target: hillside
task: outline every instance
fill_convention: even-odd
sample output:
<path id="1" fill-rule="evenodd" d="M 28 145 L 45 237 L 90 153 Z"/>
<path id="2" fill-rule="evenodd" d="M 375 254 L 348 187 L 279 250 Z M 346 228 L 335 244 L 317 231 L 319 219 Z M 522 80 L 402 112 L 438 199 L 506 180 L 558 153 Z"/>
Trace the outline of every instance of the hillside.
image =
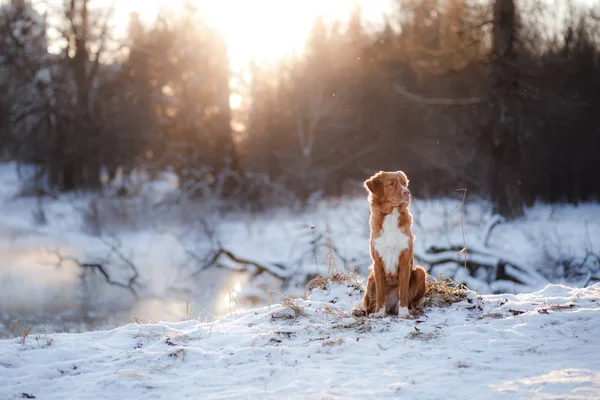
<path id="1" fill-rule="evenodd" d="M 340 284 L 328 282 L 312 292 L 309 297 L 223 317 L 213 323 L 203 323 L 193 320 L 176 323 L 131 324 L 113 330 L 73 334 L 33 334 L 23 338 L 0 341 L 0 399 L 81 399 L 286 398 L 373 398 L 452 399 L 577 398 L 596 398 L 600 393 L 600 368 L 596 351 L 600 346 L 600 284 L 582 289 L 550 284 L 541 291 L 529 294 L 480 296 L 467 291 L 463 300 L 444 307 L 430 304 L 414 320 L 354 318 L 349 315 L 350 308 L 359 300 L 361 285 L 351 280 Z"/>

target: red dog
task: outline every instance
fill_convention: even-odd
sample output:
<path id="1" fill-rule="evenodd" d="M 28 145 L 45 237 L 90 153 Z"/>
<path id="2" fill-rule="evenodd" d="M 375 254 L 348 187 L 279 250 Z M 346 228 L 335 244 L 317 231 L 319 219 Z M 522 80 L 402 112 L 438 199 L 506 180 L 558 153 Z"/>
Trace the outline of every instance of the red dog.
<path id="1" fill-rule="evenodd" d="M 406 175 L 403 171 L 391 172 L 380 171 L 365 182 L 365 186 L 369 193 L 370 213 L 370 252 L 374 268 L 368 278 L 367 289 L 360 308 L 353 312 L 357 316 L 375 313 L 376 318 L 385 316 L 386 312 L 396 314 L 403 318 L 410 317 L 408 307 L 416 307 L 425 294 L 426 271 L 422 267 L 413 268 L 413 248 L 414 236 L 411 229 L 413 218 L 409 210 L 411 196 L 408 188 L 408 180 Z"/>

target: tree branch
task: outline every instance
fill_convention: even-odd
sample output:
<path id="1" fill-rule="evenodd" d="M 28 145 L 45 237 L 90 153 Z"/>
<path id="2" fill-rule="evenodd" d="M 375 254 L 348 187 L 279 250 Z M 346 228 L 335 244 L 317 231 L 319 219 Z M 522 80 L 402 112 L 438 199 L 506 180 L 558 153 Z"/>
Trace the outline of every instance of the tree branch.
<path id="1" fill-rule="evenodd" d="M 474 97 L 461 99 L 447 98 L 426 98 L 409 92 L 399 85 L 395 85 L 394 87 L 397 93 L 398 93 L 409 100 L 424 106 L 466 106 L 478 104 L 483 102 L 483 98 L 479 97 Z"/>
<path id="2" fill-rule="evenodd" d="M 506 221 L 502 216 L 496 214 L 487 222 L 483 230 L 483 233 L 481 238 L 481 242 L 483 246 L 487 247 L 488 245 L 492 230 L 498 225 Z"/>
<path id="3" fill-rule="evenodd" d="M 196 277 L 203 271 L 213 266 L 226 267 L 218 263 L 219 259 L 223 256 L 227 257 L 229 260 L 242 265 L 250 265 L 256 268 L 256 270 L 251 276 L 251 280 L 263 273 L 267 273 L 279 279 L 284 280 L 288 279 L 291 275 L 290 271 L 279 264 L 273 264 L 269 265 L 265 264 L 261 264 L 257 262 L 239 257 L 235 255 L 230 251 L 220 247 L 207 262 L 191 275 L 191 277 Z"/>
<path id="4" fill-rule="evenodd" d="M 99 271 L 104 278 L 106 282 L 111 285 L 123 288 L 129 291 L 136 300 L 138 300 L 139 296 L 136 290 L 133 286 L 137 277 L 137 270 L 136 272 L 136 276 L 129 279 L 128 284 L 125 284 L 117 281 L 113 281 L 106 269 L 106 265 L 101 263 L 83 262 L 74 257 L 68 256 L 64 256 L 57 252 L 53 254 L 55 254 L 58 259 L 57 266 L 61 266 L 65 262 L 69 261 L 75 263 L 79 267 L 83 269 L 87 268 L 90 269 Z"/>
<path id="5" fill-rule="evenodd" d="M 118 243 L 110 243 L 100 237 L 100 241 L 109 247 L 112 253 L 114 253 L 123 263 L 129 267 L 133 274 L 128 281 L 128 285 L 131 286 L 136 283 L 139 276 L 139 272 L 137 268 L 130 259 L 124 256 L 124 254 L 120 251 Z"/>
<path id="6" fill-rule="evenodd" d="M 98 72 L 100 64 L 100 58 L 105 49 L 107 39 L 106 37 L 108 33 L 109 22 L 113 13 L 116 1 L 117 0 L 113 0 L 111 3 L 102 26 L 101 31 L 99 38 L 100 42 L 100 45 L 94 57 L 93 64 L 89 73 L 88 80 L 88 84 L 92 85 L 93 81 L 95 78 Z"/>

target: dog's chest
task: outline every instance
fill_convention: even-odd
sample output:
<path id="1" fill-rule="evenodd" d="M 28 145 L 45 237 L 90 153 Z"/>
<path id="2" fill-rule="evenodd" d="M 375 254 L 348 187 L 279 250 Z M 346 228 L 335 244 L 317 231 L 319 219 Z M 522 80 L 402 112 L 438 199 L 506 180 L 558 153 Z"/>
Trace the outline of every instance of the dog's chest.
<path id="1" fill-rule="evenodd" d="M 384 219 L 380 233 L 378 237 L 374 239 L 374 248 L 382 259 L 386 273 L 391 274 L 396 274 L 397 270 L 400 253 L 409 248 L 410 237 L 401 230 L 398 226 L 399 212 L 395 209 L 391 214 L 387 215 Z"/>

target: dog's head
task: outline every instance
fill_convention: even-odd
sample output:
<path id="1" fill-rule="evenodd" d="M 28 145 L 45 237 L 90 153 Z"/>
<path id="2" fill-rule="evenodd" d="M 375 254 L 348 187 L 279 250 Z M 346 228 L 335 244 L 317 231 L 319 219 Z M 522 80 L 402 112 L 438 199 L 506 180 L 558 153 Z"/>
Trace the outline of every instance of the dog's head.
<path id="1" fill-rule="evenodd" d="M 370 200 L 378 203 L 390 205 L 394 207 L 400 207 L 405 208 L 410 204 L 411 196 L 408 186 L 409 181 L 406 175 L 403 171 L 388 172 L 380 171 L 365 181 L 365 187 L 368 191 L 370 195 Z"/>

